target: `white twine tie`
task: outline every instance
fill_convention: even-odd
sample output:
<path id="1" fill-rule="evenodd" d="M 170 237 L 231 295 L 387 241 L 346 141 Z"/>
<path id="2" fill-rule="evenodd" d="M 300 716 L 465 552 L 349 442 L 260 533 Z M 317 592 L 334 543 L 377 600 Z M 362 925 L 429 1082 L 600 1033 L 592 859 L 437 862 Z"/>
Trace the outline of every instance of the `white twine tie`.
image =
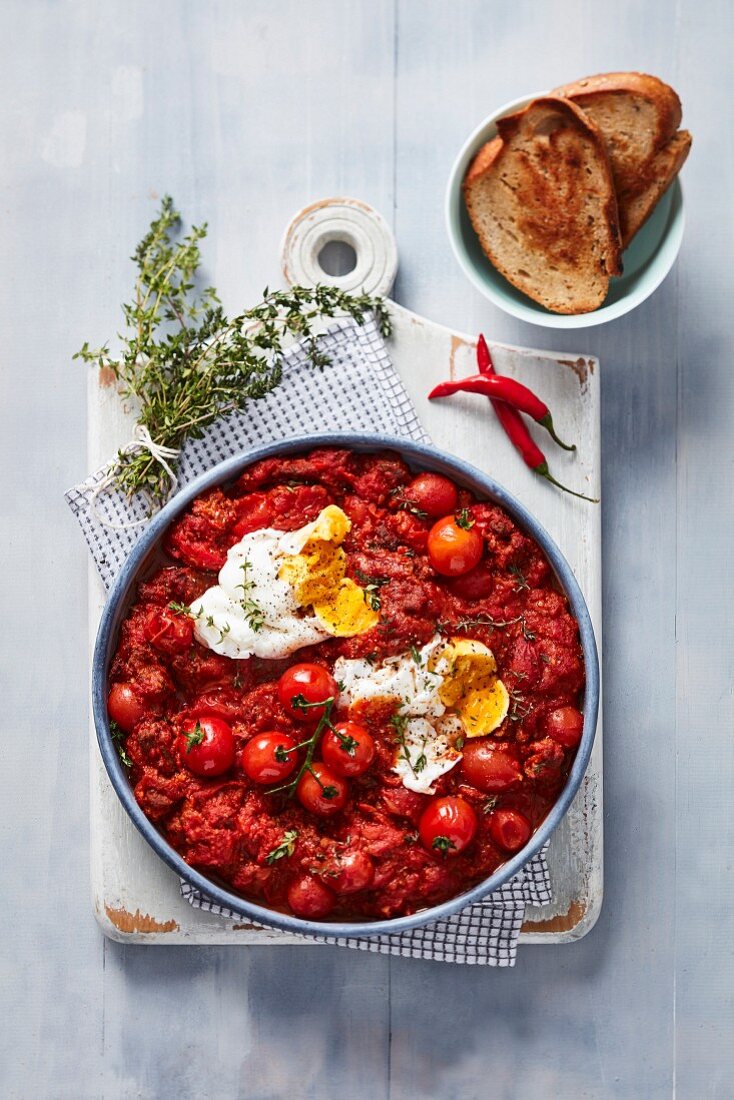
<path id="1" fill-rule="evenodd" d="M 152 457 L 164 470 L 170 480 L 170 488 L 160 507 L 169 500 L 176 486 L 176 474 L 170 463 L 178 457 L 178 449 L 166 446 L 155 441 L 145 425 L 137 424 L 133 432 L 133 439 L 119 450 L 118 456 L 133 454 L 143 451 L 148 451 Z M 114 460 L 106 466 L 106 471 L 89 496 L 89 508 L 98 523 L 110 529 L 120 531 L 134 528 L 149 523 L 150 514 L 139 520 L 118 523 L 102 515 L 97 506 L 98 499 L 115 483 L 118 461 Z M 143 494 L 151 504 L 153 499 L 149 493 L 143 490 Z"/>

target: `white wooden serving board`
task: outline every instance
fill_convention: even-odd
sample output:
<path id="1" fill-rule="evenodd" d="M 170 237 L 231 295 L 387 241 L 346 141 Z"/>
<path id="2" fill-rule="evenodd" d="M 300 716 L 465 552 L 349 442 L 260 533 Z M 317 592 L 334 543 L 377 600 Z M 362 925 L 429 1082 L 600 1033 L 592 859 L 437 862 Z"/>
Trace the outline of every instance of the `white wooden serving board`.
<path id="1" fill-rule="evenodd" d="M 560 493 L 524 466 L 483 399 L 464 394 L 442 402 L 429 403 L 425 395 L 439 380 L 475 372 L 474 340 L 395 306 L 389 352 L 435 445 L 476 465 L 509 489 L 540 519 L 568 558 L 588 602 L 599 644 L 601 640 L 601 535 L 599 507 Z M 127 818 L 105 773 L 92 727 L 90 731 L 91 765 L 91 875 L 94 912 L 104 932 L 119 941 L 144 943 L 243 944 L 305 943 L 302 939 L 240 921 L 229 921 L 194 910 L 180 897 L 178 879 L 151 850 Z M 579 939 L 594 925 L 602 900 L 602 755 L 601 717 L 593 755 L 579 794 L 551 843 L 549 858 L 554 896 L 552 904 L 529 910 L 520 942 L 555 943 Z M 560 435 L 579 444 L 575 456 L 558 449 L 540 429 L 537 436 L 558 479 L 594 497 L 600 493 L 600 385 L 598 360 L 585 356 L 534 351 L 491 344 L 497 370 L 520 378 L 550 404 Z M 132 420 L 126 413 L 113 386 L 101 384 L 95 372 L 91 372 L 88 408 L 88 446 L 90 470 L 102 465 L 130 435 Z M 93 642 L 106 593 L 90 563 L 90 646 Z"/>

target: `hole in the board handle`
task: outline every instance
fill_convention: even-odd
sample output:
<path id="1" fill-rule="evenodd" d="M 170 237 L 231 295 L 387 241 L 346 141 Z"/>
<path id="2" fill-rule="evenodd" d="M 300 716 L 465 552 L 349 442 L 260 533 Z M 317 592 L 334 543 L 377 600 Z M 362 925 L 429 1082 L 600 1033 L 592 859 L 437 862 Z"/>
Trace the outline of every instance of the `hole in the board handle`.
<path id="1" fill-rule="evenodd" d="M 326 243 L 318 254 L 318 261 L 323 271 L 330 276 L 335 277 L 347 275 L 355 269 L 357 262 L 356 252 L 353 246 L 346 241 L 332 240 Z"/>

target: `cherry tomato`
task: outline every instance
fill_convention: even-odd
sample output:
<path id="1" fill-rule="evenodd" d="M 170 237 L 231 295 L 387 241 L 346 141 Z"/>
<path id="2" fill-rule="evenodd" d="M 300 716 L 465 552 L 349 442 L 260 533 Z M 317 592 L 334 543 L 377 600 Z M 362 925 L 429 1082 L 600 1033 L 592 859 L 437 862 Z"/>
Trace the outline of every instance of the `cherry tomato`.
<path id="1" fill-rule="evenodd" d="M 458 493 L 455 485 L 447 477 L 434 473 L 425 472 L 420 474 L 409 483 L 404 492 L 405 499 L 413 504 L 431 518 L 439 518 L 455 511 L 458 504 Z"/>
<path id="2" fill-rule="evenodd" d="M 368 854 L 359 850 L 345 852 L 328 865 L 325 875 L 330 888 L 338 894 L 351 894 L 369 888 L 372 884 L 374 877 L 374 863 Z"/>
<path id="3" fill-rule="evenodd" d="M 523 779 L 523 773 L 518 756 L 511 751 L 496 747 L 486 739 L 465 742 L 462 753 L 461 769 L 466 780 L 473 786 L 486 793 L 499 794 L 519 785 Z"/>
<path id="4" fill-rule="evenodd" d="M 324 713 L 324 707 L 310 707 L 304 710 L 293 705 L 293 699 L 300 695 L 310 704 L 319 702 L 332 698 L 336 701 L 338 697 L 338 690 L 336 682 L 325 667 L 314 663 L 301 663 L 290 667 L 280 678 L 278 685 L 278 693 L 280 701 L 291 717 L 302 722 L 318 722 Z"/>
<path id="5" fill-rule="evenodd" d="M 548 714 L 545 719 L 545 728 L 547 733 L 552 739 L 565 748 L 570 749 L 577 747 L 582 737 L 584 721 L 583 715 L 574 706 L 565 706 L 556 709 Z"/>
<path id="6" fill-rule="evenodd" d="M 483 549 L 482 535 L 473 526 L 467 527 L 461 524 L 472 522 L 468 517 L 465 521 L 461 516 L 459 521 L 453 516 L 446 516 L 435 523 L 429 532 L 427 546 L 430 563 L 437 572 L 444 576 L 455 577 L 468 573 L 480 562 Z"/>
<path id="7" fill-rule="evenodd" d="M 532 827 L 530 821 L 522 814 L 515 810 L 507 809 L 498 809 L 490 814 L 488 821 L 488 828 L 491 838 L 496 845 L 507 853 L 513 853 L 518 851 L 526 845 L 532 833 Z"/>
<path id="8" fill-rule="evenodd" d="M 324 735 L 321 742 L 321 754 L 326 765 L 338 775 L 349 777 L 358 776 L 367 771 L 374 759 L 376 750 L 374 741 L 367 729 L 356 722 L 344 721 L 335 725 L 334 730 L 328 730 Z"/>
<path id="9" fill-rule="evenodd" d="M 231 767 L 235 758 L 235 744 L 231 728 L 224 720 L 213 716 L 202 716 L 188 719 L 182 725 L 183 731 L 177 739 L 178 750 L 182 761 L 190 771 L 199 776 L 212 777 L 220 775 Z"/>
<path id="10" fill-rule="evenodd" d="M 136 693 L 131 683 L 117 683 L 112 685 L 108 697 L 108 710 L 109 718 L 117 724 L 123 732 L 130 733 L 134 727 L 147 713 L 145 704 Z"/>
<path id="11" fill-rule="evenodd" d="M 165 653 L 174 654 L 183 652 L 191 646 L 193 639 L 193 624 L 190 618 L 174 611 L 167 607 L 156 607 L 149 610 L 144 626 L 144 633 L 147 640 L 156 648 Z"/>
<path id="12" fill-rule="evenodd" d="M 240 765 L 250 780 L 256 783 L 265 785 L 285 780 L 294 770 L 298 762 L 295 739 L 278 731 L 267 731 L 254 737 L 246 743 L 240 757 Z"/>
<path id="13" fill-rule="evenodd" d="M 310 875 L 305 875 L 296 879 L 289 887 L 287 893 L 288 904 L 295 915 L 304 919 L 319 919 L 328 915 L 337 903 L 334 893 L 317 878 Z"/>
<path id="14" fill-rule="evenodd" d="M 454 596 L 467 600 L 477 600 L 486 598 L 492 593 L 494 586 L 494 581 L 488 564 L 481 562 L 467 573 L 450 579 L 446 585 L 447 590 Z"/>
<path id="15" fill-rule="evenodd" d="M 305 809 L 319 816 L 327 817 L 339 812 L 345 805 L 348 793 L 348 785 L 344 780 L 331 771 L 323 764 L 314 762 L 311 771 L 305 771 L 296 788 L 296 795 Z"/>
<path id="16" fill-rule="evenodd" d="M 448 796 L 433 799 L 421 816 L 418 827 L 421 840 L 426 849 L 442 856 L 455 856 L 465 850 L 474 838 L 478 825 L 476 814 L 471 805 L 464 799 L 458 796 Z"/>

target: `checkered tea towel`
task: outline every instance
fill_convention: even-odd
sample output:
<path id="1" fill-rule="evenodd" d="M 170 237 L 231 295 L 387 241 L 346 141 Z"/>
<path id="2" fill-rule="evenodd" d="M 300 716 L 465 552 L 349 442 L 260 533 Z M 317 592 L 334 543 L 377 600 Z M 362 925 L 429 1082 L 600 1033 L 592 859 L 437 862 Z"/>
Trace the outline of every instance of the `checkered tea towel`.
<path id="1" fill-rule="evenodd" d="M 202 439 L 187 441 L 179 464 L 177 484 L 180 488 L 220 461 L 264 443 L 334 430 L 392 434 L 427 443 L 428 439 L 391 360 L 373 318 L 360 327 L 349 318 L 335 323 L 319 340 L 331 363 L 324 370 L 313 369 L 303 348 L 296 344 L 284 355 L 282 383 L 274 393 L 248 404 L 246 410 L 223 417 L 210 427 Z M 547 903 L 551 896 L 546 861 L 542 852 L 500 890 L 452 917 L 399 935 L 341 939 L 314 936 L 321 941 L 375 952 L 459 963 L 505 966 L 513 965 L 526 905 Z M 134 520 L 145 520 L 146 508 L 143 500 L 129 500 L 116 490 L 95 494 L 108 469 L 104 467 L 67 492 L 66 498 L 81 527 L 102 581 L 109 587 L 144 528 L 121 526 Z M 225 919 L 242 915 L 224 909 L 182 881 L 182 894 L 192 905 Z"/>

